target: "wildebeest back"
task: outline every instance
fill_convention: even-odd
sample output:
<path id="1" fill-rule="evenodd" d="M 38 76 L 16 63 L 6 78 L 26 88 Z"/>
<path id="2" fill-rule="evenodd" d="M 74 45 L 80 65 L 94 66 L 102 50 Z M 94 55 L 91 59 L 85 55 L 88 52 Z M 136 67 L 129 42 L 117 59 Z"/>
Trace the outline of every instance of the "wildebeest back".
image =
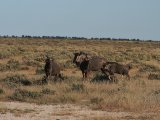
<path id="1" fill-rule="evenodd" d="M 101 70 L 101 69 L 103 65 L 106 61 L 105 59 L 97 56 L 95 56 L 91 58 L 89 62 L 88 69 L 88 70 L 95 71 Z"/>

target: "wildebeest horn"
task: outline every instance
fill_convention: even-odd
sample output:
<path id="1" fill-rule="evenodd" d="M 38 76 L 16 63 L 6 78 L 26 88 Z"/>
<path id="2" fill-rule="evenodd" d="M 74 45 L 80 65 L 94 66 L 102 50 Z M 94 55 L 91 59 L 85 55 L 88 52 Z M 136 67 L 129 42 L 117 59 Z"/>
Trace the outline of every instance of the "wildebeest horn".
<path id="1" fill-rule="evenodd" d="M 51 58 L 47 55 L 45 55 L 46 60 L 47 59 L 49 59 Z"/>

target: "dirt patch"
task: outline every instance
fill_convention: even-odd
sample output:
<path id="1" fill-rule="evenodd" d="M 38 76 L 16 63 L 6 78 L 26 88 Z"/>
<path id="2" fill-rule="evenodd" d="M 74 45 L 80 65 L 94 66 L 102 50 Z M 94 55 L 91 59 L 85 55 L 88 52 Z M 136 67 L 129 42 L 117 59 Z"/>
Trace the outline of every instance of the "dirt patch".
<path id="1" fill-rule="evenodd" d="M 79 106 L 71 104 L 51 105 L 39 105 L 27 103 L 11 102 L 0 102 L 0 120 L 43 120 L 93 120 L 108 119 L 129 120 L 127 119 L 149 120 L 151 119 L 158 120 L 158 113 L 142 113 L 124 112 L 111 112 L 105 111 L 93 110 L 89 108 L 86 106 Z"/>

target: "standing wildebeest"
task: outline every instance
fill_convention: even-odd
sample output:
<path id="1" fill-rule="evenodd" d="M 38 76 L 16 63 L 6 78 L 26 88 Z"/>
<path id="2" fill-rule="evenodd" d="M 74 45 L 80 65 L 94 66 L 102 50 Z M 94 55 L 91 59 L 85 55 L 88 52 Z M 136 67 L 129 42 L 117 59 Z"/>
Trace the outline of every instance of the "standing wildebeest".
<path id="1" fill-rule="evenodd" d="M 108 75 L 112 75 L 114 76 L 114 72 L 115 73 L 123 75 L 126 75 L 130 81 L 129 71 L 132 67 L 131 64 L 124 65 L 114 62 L 107 62 L 105 65 L 104 63 L 103 70 L 109 73 L 110 74 Z M 109 77 L 110 81 L 111 80 L 110 76 Z"/>
<path id="2" fill-rule="evenodd" d="M 50 76 L 61 77 L 60 70 L 60 68 L 58 64 L 53 60 L 48 57 L 47 57 L 45 61 L 45 71 L 46 77 L 46 81 L 48 81 L 48 79 Z"/>
<path id="3" fill-rule="evenodd" d="M 92 71 L 99 71 L 101 70 L 104 74 L 103 67 L 106 62 L 107 61 L 103 58 L 98 56 L 89 56 L 85 53 L 83 52 L 79 52 L 81 53 L 74 53 L 74 57 L 73 62 L 74 63 L 78 66 L 76 67 L 80 67 L 81 70 L 83 75 L 83 78 L 87 78 L 89 72 Z"/>

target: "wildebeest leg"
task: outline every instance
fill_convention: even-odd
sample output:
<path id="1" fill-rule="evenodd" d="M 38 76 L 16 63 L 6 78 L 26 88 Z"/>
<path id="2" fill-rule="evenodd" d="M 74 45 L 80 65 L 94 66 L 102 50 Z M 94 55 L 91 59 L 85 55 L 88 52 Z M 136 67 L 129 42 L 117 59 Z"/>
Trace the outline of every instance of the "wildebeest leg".
<path id="1" fill-rule="evenodd" d="M 129 74 L 125 75 L 127 76 L 128 80 L 130 80 L 130 78 Z"/>
<path id="2" fill-rule="evenodd" d="M 83 73 L 85 74 L 85 78 L 89 77 L 88 76 L 88 72 Z"/>
<path id="3" fill-rule="evenodd" d="M 102 67 L 101 69 L 102 73 L 106 75 L 108 75 L 104 69 Z"/>
<path id="4" fill-rule="evenodd" d="M 85 74 L 82 70 L 83 80 L 85 78 Z"/>
<path id="5" fill-rule="evenodd" d="M 60 81 L 64 80 L 64 79 L 60 73 L 58 76 L 60 79 Z"/>
<path id="6" fill-rule="evenodd" d="M 109 72 L 110 76 L 109 74 L 110 80 L 111 81 L 115 82 L 115 77 L 113 72 Z"/>
<path id="7" fill-rule="evenodd" d="M 112 81 L 112 79 L 110 75 L 108 75 L 109 82 L 110 81 Z"/>
<path id="8" fill-rule="evenodd" d="M 109 72 L 105 70 L 102 68 L 101 69 L 102 73 L 106 75 L 108 78 L 110 82 L 111 80 L 111 78 Z"/>
<path id="9" fill-rule="evenodd" d="M 45 78 L 45 82 L 48 83 L 49 77 L 48 73 Z"/>

